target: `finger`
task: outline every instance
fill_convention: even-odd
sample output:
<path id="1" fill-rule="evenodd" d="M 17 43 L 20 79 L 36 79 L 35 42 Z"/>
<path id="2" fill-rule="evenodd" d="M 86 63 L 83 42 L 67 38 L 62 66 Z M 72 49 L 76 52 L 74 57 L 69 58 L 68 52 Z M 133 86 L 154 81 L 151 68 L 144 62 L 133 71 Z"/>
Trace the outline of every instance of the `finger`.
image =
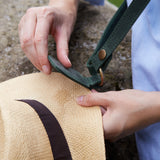
<path id="1" fill-rule="evenodd" d="M 58 58 L 61 63 L 67 68 L 71 67 L 71 63 L 68 57 L 69 51 L 68 46 L 68 42 L 67 35 L 63 29 L 60 29 L 62 30 L 58 32 L 56 38 L 57 55 Z"/>
<path id="2" fill-rule="evenodd" d="M 77 98 L 77 102 L 79 105 L 86 106 L 103 106 L 103 107 L 108 105 L 108 103 L 106 97 L 104 93 L 91 93 L 85 96 L 81 96 Z"/>
<path id="3" fill-rule="evenodd" d="M 34 37 L 36 22 L 36 16 L 35 14 L 30 12 L 31 11 L 27 11 L 27 13 L 22 19 L 19 25 L 19 34 L 21 46 L 22 50 L 24 51 L 26 55 L 30 60 L 33 64 L 34 66 L 40 70 L 41 69 L 40 64 L 39 64 L 37 59 L 36 58 L 36 50 L 34 44 Z"/>
<path id="4" fill-rule="evenodd" d="M 110 120 L 111 122 L 111 118 L 107 113 L 106 111 L 105 115 L 104 113 L 102 118 L 103 124 L 103 126 L 105 139 L 109 139 L 108 140 L 112 138 L 111 133 L 112 133 L 111 129 L 110 125 L 111 127 Z"/>
<path id="5" fill-rule="evenodd" d="M 104 133 L 105 139 L 107 139 L 112 142 L 113 142 L 119 139 L 120 137 L 121 139 L 121 133 L 122 131 L 120 126 L 119 126 L 120 124 L 118 120 L 115 119 L 118 119 L 114 116 L 113 112 L 112 114 L 107 110 L 104 114 L 102 118 L 103 124 Z"/>
<path id="6" fill-rule="evenodd" d="M 101 112 L 103 117 L 104 113 L 105 115 L 106 109 L 104 107 L 100 106 Z"/>
<path id="7" fill-rule="evenodd" d="M 52 21 L 50 17 L 46 17 L 39 15 L 37 18 L 37 24 L 35 34 L 35 44 L 37 53 L 37 57 L 39 60 L 39 62 L 41 66 L 43 72 L 47 74 L 50 74 L 51 72 L 51 68 L 50 64 L 48 60 L 48 37 L 50 28 Z"/>
<path id="8" fill-rule="evenodd" d="M 98 92 L 94 89 L 92 89 L 91 91 L 92 93 L 96 93 Z"/>

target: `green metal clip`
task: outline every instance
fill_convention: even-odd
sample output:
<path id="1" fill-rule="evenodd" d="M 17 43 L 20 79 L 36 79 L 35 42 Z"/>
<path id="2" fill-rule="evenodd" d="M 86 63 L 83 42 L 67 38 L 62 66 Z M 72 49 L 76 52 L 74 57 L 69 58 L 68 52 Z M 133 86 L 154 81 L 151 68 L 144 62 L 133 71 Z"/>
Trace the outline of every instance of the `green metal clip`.
<path id="1" fill-rule="evenodd" d="M 151 0 L 133 0 L 131 4 L 130 4 L 128 8 L 127 5 L 126 1 L 124 1 L 120 8 L 117 11 L 106 28 L 94 52 L 87 62 L 87 66 L 89 71 L 91 75 L 90 77 L 85 77 L 83 76 L 77 71 L 72 68 L 67 69 L 58 61 L 51 56 L 49 54 L 48 58 L 51 64 L 57 71 L 62 73 L 74 81 L 88 88 L 95 88 L 101 86 L 103 83 L 103 75 L 102 71 L 105 71 L 106 68 L 112 58 L 112 54 L 119 44 L 123 39 L 142 12 L 149 2 Z M 102 50 L 106 53 L 101 57 L 100 53 Z"/>

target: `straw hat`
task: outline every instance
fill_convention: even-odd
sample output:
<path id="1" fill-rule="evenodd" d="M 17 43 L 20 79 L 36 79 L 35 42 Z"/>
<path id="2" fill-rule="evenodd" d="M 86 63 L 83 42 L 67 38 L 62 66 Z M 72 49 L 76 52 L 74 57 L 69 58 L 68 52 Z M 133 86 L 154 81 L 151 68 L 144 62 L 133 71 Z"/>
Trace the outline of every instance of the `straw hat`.
<path id="1" fill-rule="evenodd" d="M 99 107 L 85 108 L 77 105 L 75 100 L 77 96 L 87 94 L 89 90 L 72 81 L 59 73 L 52 73 L 51 75 L 47 76 L 41 73 L 36 73 L 23 76 L 9 80 L 0 84 L 0 160 L 73 160 L 105 160 L 105 152 L 101 113 Z"/>

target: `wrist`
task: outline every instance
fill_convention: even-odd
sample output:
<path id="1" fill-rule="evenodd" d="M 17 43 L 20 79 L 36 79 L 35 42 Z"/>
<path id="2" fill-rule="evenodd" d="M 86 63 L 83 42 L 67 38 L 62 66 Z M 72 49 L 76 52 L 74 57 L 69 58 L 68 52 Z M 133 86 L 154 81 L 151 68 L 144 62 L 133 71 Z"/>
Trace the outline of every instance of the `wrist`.
<path id="1" fill-rule="evenodd" d="M 133 132 L 146 127 L 150 125 L 155 123 L 160 122 L 160 92 L 148 92 L 140 91 L 141 93 L 135 102 L 135 105 L 133 105 L 133 108 L 130 108 L 131 112 L 127 118 L 126 122 L 127 126 L 126 128 L 129 128 L 129 131 Z M 137 93 L 138 95 L 138 92 Z"/>
<path id="2" fill-rule="evenodd" d="M 149 112 L 151 113 L 149 113 L 153 122 L 153 123 L 160 122 L 160 92 L 156 91 L 158 92 L 149 92 L 150 100 L 150 111 Z"/>
<path id="3" fill-rule="evenodd" d="M 144 124 L 146 123 L 145 127 L 146 126 L 159 122 L 160 122 L 160 92 L 144 92 L 145 96 L 144 97 L 144 103 L 142 105 L 142 112 L 140 116 L 140 118 L 144 123 Z"/>
<path id="4" fill-rule="evenodd" d="M 79 1 L 80 0 L 50 0 L 49 2 L 49 6 L 55 6 L 62 7 L 66 9 L 71 12 L 74 12 L 76 14 L 78 9 Z"/>

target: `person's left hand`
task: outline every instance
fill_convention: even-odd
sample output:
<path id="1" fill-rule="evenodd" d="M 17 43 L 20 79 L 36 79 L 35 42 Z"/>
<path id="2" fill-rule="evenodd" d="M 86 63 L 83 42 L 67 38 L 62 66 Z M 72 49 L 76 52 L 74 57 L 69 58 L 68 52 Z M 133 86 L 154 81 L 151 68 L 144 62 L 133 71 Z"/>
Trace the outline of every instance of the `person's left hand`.
<path id="1" fill-rule="evenodd" d="M 64 67 L 68 68 L 71 67 L 71 63 L 68 57 L 69 52 L 68 45 L 71 34 L 75 23 L 76 19 L 78 4 L 79 0 L 50 0 L 50 4 L 47 6 L 37 7 L 33 7 L 27 10 L 26 14 L 23 16 L 18 26 L 19 30 L 19 34 L 21 46 L 22 49 L 26 55 L 32 63 L 38 70 L 42 71 L 46 74 L 50 74 L 51 72 L 51 66 L 48 59 L 48 37 L 50 34 L 54 37 L 56 44 L 57 57 Z"/>
<path id="2" fill-rule="evenodd" d="M 105 138 L 110 140 L 111 141 L 115 141 L 136 131 L 149 125 L 158 121 L 157 117 L 158 117 L 159 112 L 157 113 L 157 107 L 158 106 L 154 105 L 154 98 L 156 93 L 140 91 L 138 90 L 124 90 L 122 91 L 113 91 L 102 93 L 94 92 L 89 94 L 85 96 L 82 96 L 77 98 L 77 102 L 79 105 L 86 106 L 101 106 L 102 113 L 103 117 L 103 126 L 104 130 Z"/>

